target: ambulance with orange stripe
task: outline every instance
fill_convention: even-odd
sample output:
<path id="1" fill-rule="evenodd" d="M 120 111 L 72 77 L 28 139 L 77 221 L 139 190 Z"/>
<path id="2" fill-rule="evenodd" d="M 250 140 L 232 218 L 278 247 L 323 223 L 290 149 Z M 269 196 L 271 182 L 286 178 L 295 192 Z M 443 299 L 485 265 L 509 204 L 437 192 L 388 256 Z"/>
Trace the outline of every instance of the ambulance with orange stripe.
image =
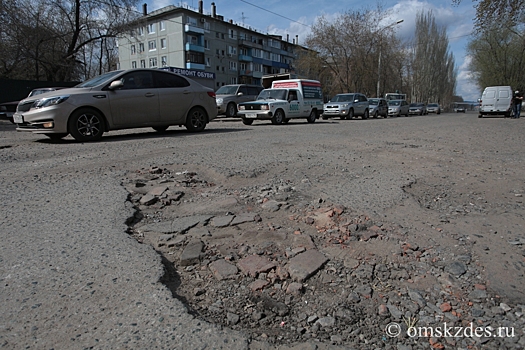
<path id="1" fill-rule="evenodd" d="M 276 125 L 289 123 L 290 119 L 305 118 L 308 123 L 314 123 L 317 118 L 322 114 L 323 108 L 323 99 L 321 85 L 320 81 L 304 79 L 291 79 L 287 80 L 278 80 L 272 82 L 271 88 L 262 90 L 255 101 L 239 103 L 237 116 L 242 118 L 244 125 L 251 125 L 254 120 L 271 120 L 272 124 Z"/>

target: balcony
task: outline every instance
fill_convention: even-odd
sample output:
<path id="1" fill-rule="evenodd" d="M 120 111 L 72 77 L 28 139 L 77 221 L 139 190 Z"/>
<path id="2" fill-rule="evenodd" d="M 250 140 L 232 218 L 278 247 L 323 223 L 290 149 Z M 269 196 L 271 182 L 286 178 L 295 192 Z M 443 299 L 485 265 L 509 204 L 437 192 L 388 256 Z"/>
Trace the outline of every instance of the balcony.
<path id="1" fill-rule="evenodd" d="M 186 24 L 184 28 L 185 32 L 187 33 L 204 34 L 204 29 L 193 25 L 187 24 Z"/>
<path id="2" fill-rule="evenodd" d="M 238 60 L 241 61 L 248 62 L 252 62 L 253 60 L 253 58 L 251 56 L 239 54 L 238 56 Z"/>
<path id="3" fill-rule="evenodd" d="M 242 76 L 253 76 L 254 74 L 255 73 L 251 70 L 239 70 L 239 75 Z"/>
<path id="4" fill-rule="evenodd" d="M 191 51 L 203 53 L 205 52 L 205 47 L 200 45 L 188 43 L 186 43 L 185 47 L 185 51 Z"/>
<path id="5" fill-rule="evenodd" d="M 205 68 L 205 64 L 194 63 L 192 62 L 187 62 L 185 68 L 188 69 L 200 70 L 204 71 L 206 67 Z"/>
<path id="6" fill-rule="evenodd" d="M 242 46 L 253 48 L 257 48 L 262 49 L 264 45 L 256 43 L 246 40 L 239 40 L 239 45 Z"/>

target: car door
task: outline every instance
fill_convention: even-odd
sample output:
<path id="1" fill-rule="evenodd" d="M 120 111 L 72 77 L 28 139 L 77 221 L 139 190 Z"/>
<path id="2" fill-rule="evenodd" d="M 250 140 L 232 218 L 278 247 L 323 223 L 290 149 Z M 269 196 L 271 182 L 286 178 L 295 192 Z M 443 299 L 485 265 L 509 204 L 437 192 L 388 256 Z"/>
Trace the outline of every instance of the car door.
<path id="1" fill-rule="evenodd" d="M 245 85 L 241 85 L 238 90 L 237 95 L 237 99 L 238 103 L 243 102 L 251 101 L 252 100 L 250 96 L 249 97 L 249 92 L 247 86 Z M 239 96 L 239 93 L 241 93 L 243 94 Z"/>
<path id="2" fill-rule="evenodd" d="M 401 100 L 401 106 L 400 111 L 401 109 L 401 114 L 406 115 L 409 113 L 409 105 L 407 101 L 403 100 L 402 102 Z"/>
<path id="3" fill-rule="evenodd" d="M 495 110 L 500 111 L 506 111 L 510 108 L 511 104 L 512 94 L 512 90 L 503 88 L 499 88 L 498 90 L 497 88 L 497 96 L 495 104 Z"/>
<path id="4" fill-rule="evenodd" d="M 298 116 L 302 115 L 301 114 L 299 97 L 299 91 L 297 90 L 289 90 L 287 100 L 288 98 L 289 105 L 288 110 L 286 114 L 287 117 Z M 303 113 L 303 114 L 308 112 L 305 111 L 301 112 Z"/>
<path id="5" fill-rule="evenodd" d="M 249 101 L 253 101 L 257 99 L 257 97 L 262 89 L 255 86 L 248 86 L 248 89 Z"/>
<path id="6" fill-rule="evenodd" d="M 364 115 L 366 110 L 368 109 L 369 105 L 367 98 L 364 95 L 358 94 L 355 95 L 355 100 L 358 100 L 357 104 L 356 113 L 354 114 L 360 115 Z"/>
<path id="7" fill-rule="evenodd" d="M 129 127 L 146 126 L 159 121 L 159 101 L 157 89 L 153 85 L 152 71 L 134 71 L 124 75 L 120 78 L 123 83 L 122 87 L 109 93 L 110 106 L 111 116 L 108 118 L 111 119 L 110 123 L 120 127 Z"/>
<path id="8" fill-rule="evenodd" d="M 379 115 L 383 116 L 387 114 L 388 112 L 388 108 L 386 105 L 386 101 L 379 99 L 378 101 L 378 105 L 377 110 Z"/>
<path id="9" fill-rule="evenodd" d="M 156 85 L 157 83 L 159 98 L 160 120 L 161 124 L 172 125 L 181 125 L 185 123 L 188 112 L 193 105 L 194 98 L 196 93 L 188 80 L 181 76 L 169 72 L 158 71 L 154 72 Z"/>

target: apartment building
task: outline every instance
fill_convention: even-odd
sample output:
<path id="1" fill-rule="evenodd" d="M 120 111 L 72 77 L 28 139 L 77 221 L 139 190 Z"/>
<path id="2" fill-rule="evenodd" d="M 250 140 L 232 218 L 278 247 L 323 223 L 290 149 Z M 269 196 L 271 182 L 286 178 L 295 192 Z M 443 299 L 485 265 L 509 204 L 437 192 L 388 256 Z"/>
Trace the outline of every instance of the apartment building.
<path id="1" fill-rule="evenodd" d="M 204 85 L 216 89 L 223 85 L 243 83 L 252 84 L 261 84 L 261 76 L 271 74 L 294 73 L 293 63 L 299 53 L 307 49 L 296 44 L 297 38 L 290 41 L 288 36 L 285 40 L 280 36 L 264 34 L 243 25 L 237 24 L 218 15 L 215 3 L 211 3 L 211 12 L 205 13 L 203 9 L 203 1 L 200 0 L 197 10 L 186 7 L 180 7 L 172 5 L 147 13 L 147 6 L 143 5 L 143 14 L 132 34 L 118 39 L 119 69 L 140 68 L 161 68 L 168 69 L 195 79 Z"/>

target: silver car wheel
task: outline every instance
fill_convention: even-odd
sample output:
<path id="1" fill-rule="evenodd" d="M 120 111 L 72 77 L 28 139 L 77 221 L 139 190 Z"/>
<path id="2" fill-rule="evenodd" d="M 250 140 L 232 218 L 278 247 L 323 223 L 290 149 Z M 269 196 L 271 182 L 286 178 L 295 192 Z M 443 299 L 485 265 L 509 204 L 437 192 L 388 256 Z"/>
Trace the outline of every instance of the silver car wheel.
<path id="1" fill-rule="evenodd" d="M 235 104 L 233 103 L 229 103 L 227 107 L 226 117 L 235 117 L 237 114 L 237 109 Z"/>
<path id="2" fill-rule="evenodd" d="M 75 140 L 83 142 L 86 141 L 92 141 L 99 140 L 102 136 L 104 129 L 103 119 L 101 115 L 94 110 L 90 109 L 81 109 L 74 112 L 71 116 L 68 122 L 68 125 L 70 133 L 75 139 Z"/>
<path id="3" fill-rule="evenodd" d="M 189 111 L 186 122 L 186 127 L 188 131 L 193 132 L 199 132 L 205 129 L 207 122 L 207 116 L 205 112 L 202 108 L 198 107 L 194 107 Z"/>

